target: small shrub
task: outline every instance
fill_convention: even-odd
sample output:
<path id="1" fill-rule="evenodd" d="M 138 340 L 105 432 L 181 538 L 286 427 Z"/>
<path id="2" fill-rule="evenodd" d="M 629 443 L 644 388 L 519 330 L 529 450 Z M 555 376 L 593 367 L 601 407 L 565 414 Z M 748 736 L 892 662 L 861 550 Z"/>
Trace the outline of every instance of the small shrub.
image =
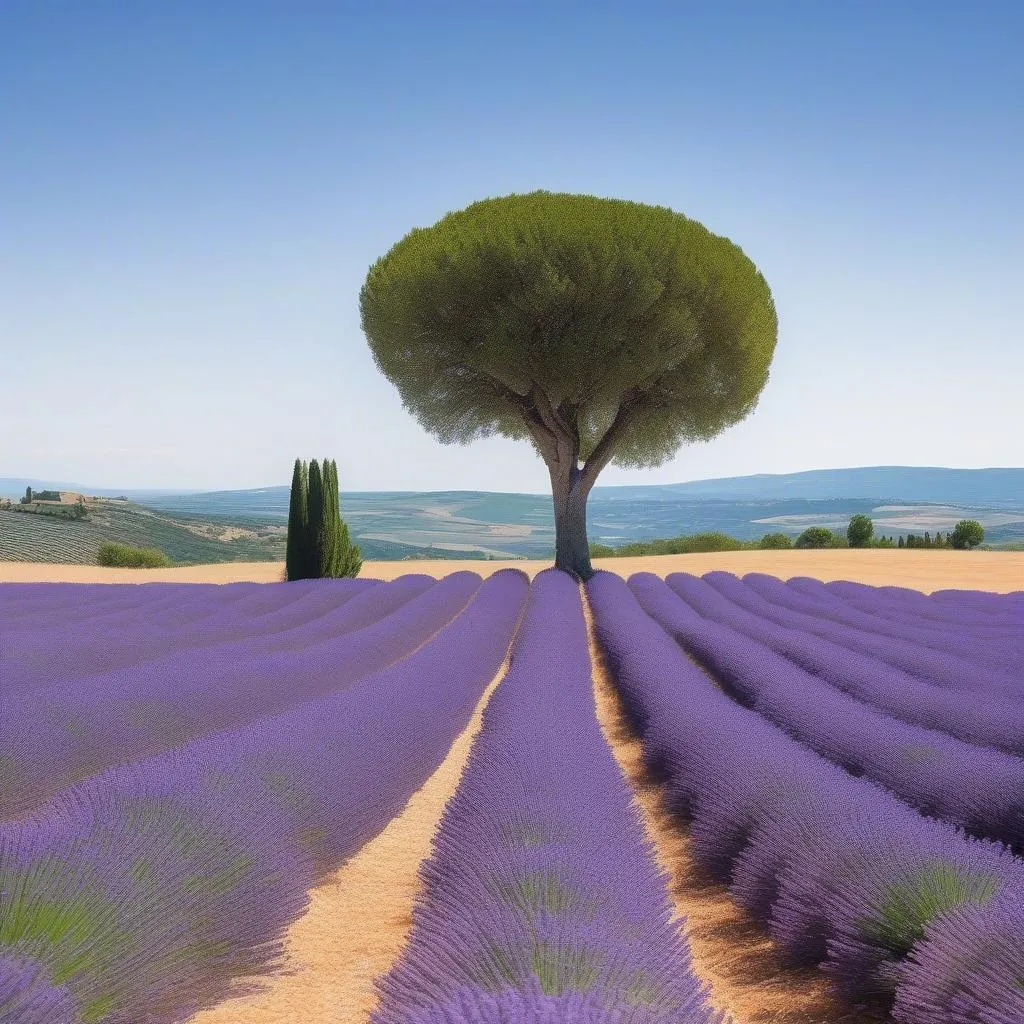
<path id="1" fill-rule="evenodd" d="M 594 542 L 589 543 L 589 551 L 591 559 L 598 558 L 606 558 L 615 556 L 615 550 L 610 546 Z"/>
<path id="2" fill-rule="evenodd" d="M 173 564 L 168 556 L 158 548 L 139 548 L 124 544 L 111 542 L 104 542 L 99 548 L 97 561 L 100 566 L 152 568 L 169 567 Z"/>
<path id="3" fill-rule="evenodd" d="M 786 533 L 778 532 L 765 534 L 761 539 L 758 546 L 763 549 L 791 549 L 793 546 L 793 541 Z"/>

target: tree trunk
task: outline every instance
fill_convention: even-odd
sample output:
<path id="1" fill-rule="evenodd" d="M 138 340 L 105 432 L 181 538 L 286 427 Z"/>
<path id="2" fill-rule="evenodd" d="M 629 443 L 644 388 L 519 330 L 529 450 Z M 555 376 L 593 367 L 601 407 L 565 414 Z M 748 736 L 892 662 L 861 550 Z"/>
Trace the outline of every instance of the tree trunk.
<path id="1" fill-rule="evenodd" d="M 582 471 L 573 465 L 569 473 L 551 473 L 556 535 L 556 547 L 555 568 L 562 570 L 581 580 L 585 581 L 593 575 L 587 533 L 586 508 L 590 486 L 584 483 Z"/>

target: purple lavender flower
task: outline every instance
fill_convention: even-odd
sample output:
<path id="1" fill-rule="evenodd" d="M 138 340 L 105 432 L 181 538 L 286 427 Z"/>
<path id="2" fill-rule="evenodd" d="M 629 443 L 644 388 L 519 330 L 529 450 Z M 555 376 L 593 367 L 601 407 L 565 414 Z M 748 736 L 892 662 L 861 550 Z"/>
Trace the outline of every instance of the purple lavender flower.
<path id="1" fill-rule="evenodd" d="M 913 956 L 933 927 L 937 928 L 958 909 L 1024 903 L 1024 865 L 999 844 L 969 839 L 948 824 L 922 816 L 878 786 L 852 776 L 801 745 L 758 714 L 731 701 L 642 608 L 630 588 L 617 577 L 601 571 L 588 582 L 598 635 L 608 655 L 622 695 L 647 749 L 653 738 L 672 803 L 689 821 L 695 857 L 730 883 L 736 899 L 752 912 L 765 918 L 777 942 L 797 961 L 822 964 L 840 987 L 859 997 L 891 1001 L 918 977 Z M 649 612 L 658 614 L 678 599 L 642 579 L 633 581 Z M 1011 940 L 1024 946 L 1024 931 L 1018 930 Z M 997 1013 L 999 1004 L 984 1003 L 985 1012 Z M 925 1024 L 911 1014 L 905 1024 Z"/>
<path id="2" fill-rule="evenodd" d="M 398 962 L 380 984 L 382 998 L 372 1024 L 438 1024 L 449 1021 L 615 1021 L 624 1024 L 719 1022 L 722 1016 L 709 1009 L 704 988 L 692 973 L 687 945 L 671 918 L 664 877 L 656 867 L 630 792 L 598 725 L 592 695 L 589 650 L 577 583 L 551 569 L 535 578 L 526 617 L 513 649 L 512 668 L 491 699 L 458 790 L 446 808 L 430 858 L 421 869 L 426 892 L 414 911 L 413 932 Z"/>
<path id="3" fill-rule="evenodd" d="M 360 680 L 354 687 L 297 704 L 283 713 L 189 741 L 183 746 L 132 764 L 115 767 L 58 793 L 52 802 L 24 821 L 0 826 L 0 929 L 8 953 L 39 964 L 75 1001 L 81 1024 L 136 1024 L 140 1020 L 179 1019 L 224 995 L 229 981 L 272 970 L 280 960 L 282 927 L 303 910 L 309 886 L 379 832 L 441 761 L 506 654 L 529 585 L 521 573 L 506 570 L 489 578 L 465 609 L 408 658 Z"/>

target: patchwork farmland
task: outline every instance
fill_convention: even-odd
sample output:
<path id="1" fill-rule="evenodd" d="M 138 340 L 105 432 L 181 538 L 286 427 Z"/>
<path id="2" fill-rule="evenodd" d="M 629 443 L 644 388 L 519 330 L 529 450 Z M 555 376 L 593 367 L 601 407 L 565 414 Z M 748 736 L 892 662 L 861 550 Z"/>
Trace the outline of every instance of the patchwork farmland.
<path id="1" fill-rule="evenodd" d="M 0 1020 L 14 1024 L 97 1024 L 369 1021 L 375 1024 L 477 1021 L 760 1022 L 1010 1023 L 1024 1021 L 1024 592 L 921 591 L 752 573 L 595 574 L 584 586 L 553 568 L 533 576 L 509 567 L 493 571 L 260 585 L 0 583 Z"/>

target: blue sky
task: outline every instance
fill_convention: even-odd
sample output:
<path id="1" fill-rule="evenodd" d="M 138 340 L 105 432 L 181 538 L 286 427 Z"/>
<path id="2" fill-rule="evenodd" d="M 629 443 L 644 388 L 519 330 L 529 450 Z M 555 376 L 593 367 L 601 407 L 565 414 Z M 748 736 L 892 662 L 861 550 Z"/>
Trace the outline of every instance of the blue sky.
<path id="1" fill-rule="evenodd" d="M 771 379 L 754 415 L 713 442 L 685 449 L 656 471 L 606 470 L 600 483 L 668 482 L 736 474 L 875 464 L 1024 466 L 1024 353 L 1021 306 L 1024 248 L 1024 5 L 1016 3 L 869 2 L 447 2 L 73 2 L 0 0 L 0 473 L 104 486 L 225 488 L 287 483 L 294 457 L 335 456 L 344 488 L 547 490 L 547 472 L 528 446 L 498 439 L 463 448 L 440 447 L 402 408 L 394 388 L 376 370 L 359 327 L 358 293 L 369 265 L 407 232 L 484 197 L 543 188 L 625 198 L 676 208 L 743 246 L 772 286 L 781 322 Z"/>

